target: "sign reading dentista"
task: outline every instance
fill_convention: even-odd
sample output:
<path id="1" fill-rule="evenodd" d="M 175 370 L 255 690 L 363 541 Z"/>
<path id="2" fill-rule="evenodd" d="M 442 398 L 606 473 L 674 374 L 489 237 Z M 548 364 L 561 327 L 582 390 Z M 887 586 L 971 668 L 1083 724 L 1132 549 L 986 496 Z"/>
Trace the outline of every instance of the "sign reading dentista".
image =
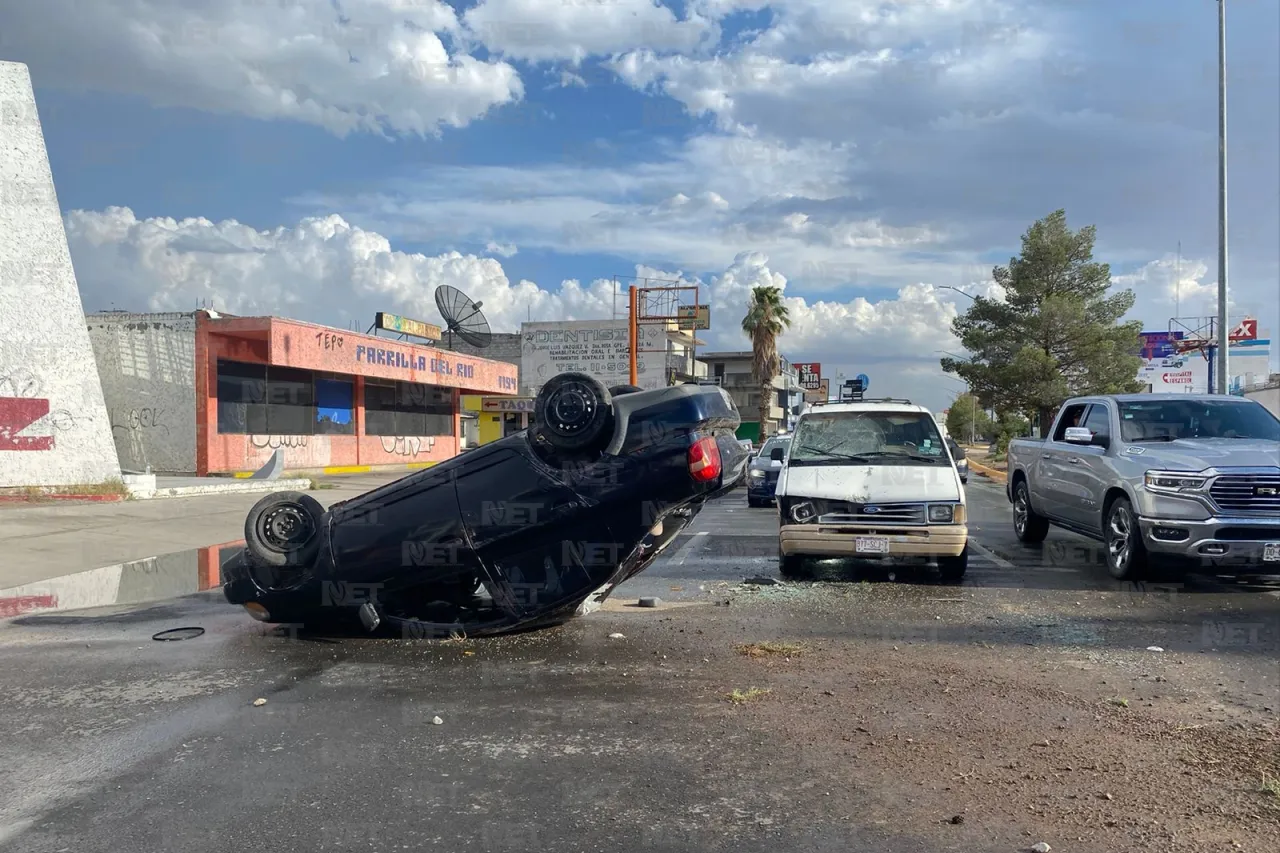
<path id="1" fill-rule="evenodd" d="M 270 330 L 271 362 L 282 366 L 413 382 L 497 394 L 514 394 L 517 389 L 517 366 L 510 364 L 449 351 L 435 347 L 415 345 L 342 330 L 280 320 L 272 318 Z"/>

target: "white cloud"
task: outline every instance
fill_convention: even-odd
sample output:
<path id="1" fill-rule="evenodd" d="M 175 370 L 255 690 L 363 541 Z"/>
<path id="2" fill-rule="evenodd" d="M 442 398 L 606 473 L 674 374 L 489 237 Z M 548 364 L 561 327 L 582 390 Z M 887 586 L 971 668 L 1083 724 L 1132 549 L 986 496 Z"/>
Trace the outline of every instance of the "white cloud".
<path id="1" fill-rule="evenodd" d="M 566 60 L 576 64 L 591 55 L 607 55 L 641 47 L 675 51 L 693 51 L 706 38 L 716 33 L 712 22 L 697 17 L 681 20 L 670 9 L 651 0 L 483 0 L 464 14 L 463 22 L 487 47 L 508 57 L 533 61 Z"/>
<path id="2" fill-rule="evenodd" d="M 447 46 L 463 34 L 452 8 L 436 0 L 291 0 L 287 4 L 260 0 L 223 0 L 213 3 L 184 0 L 43 0 L 37 3 L 5 3 L 3 31 L 10 59 L 29 63 L 36 85 L 139 95 L 160 106 L 176 106 L 269 119 L 287 119 L 319 125 L 340 136 L 356 131 L 427 135 L 444 126 L 462 127 L 484 115 L 491 107 L 521 99 L 524 90 L 516 70 L 508 62 L 480 60 Z"/>
<path id="3" fill-rule="evenodd" d="M 489 253 L 508 258 L 514 256 L 518 253 L 518 248 L 513 244 L 501 244 L 490 240 L 486 245 L 485 251 Z"/>
<path id="4" fill-rule="evenodd" d="M 612 281 L 564 281 L 554 290 L 528 281 L 510 282 L 499 260 L 452 252 L 433 257 L 396 250 L 384 236 L 353 226 L 337 215 L 305 219 L 293 226 L 261 231 L 235 221 L 157 218 L 139 220 L 130 209 L 114 207 L 101 211 L 71 211 L 65 218 L 68 238 L 87 312 L 115 308 L 138 311 L 192 310 L 199 299 L 233 315 L 272 314 L 344 327 L 365 327 L 373 313 L 382 309 L 439 323 L 434 287 L 449 283 L 482 303 L 494 331 L 516 331 L 524 320 L 583 319 L 613 316 L 615 301 Z M 927 285 L 902 287 L 895 299 L 809 302 L 800 297 L 786 296 L 793 323 L 782 348 L 792 360 L 816 360 L 868 370 L 886 360 L 925 366 L 937 378 L 935 350 L 957 346 L 949 331 L 957 300 Z M 770 285 L 786 289 L 789 281 L 762 252 L 742 252 L 720 273 L 703 282 L 696 275 L 638 266 L 637 276 L 698 282 L 712 311 L 713 329 L 703 334 L 713 349 L 739 350 L 750 346 L 739 326 L 753 286 Z"/>

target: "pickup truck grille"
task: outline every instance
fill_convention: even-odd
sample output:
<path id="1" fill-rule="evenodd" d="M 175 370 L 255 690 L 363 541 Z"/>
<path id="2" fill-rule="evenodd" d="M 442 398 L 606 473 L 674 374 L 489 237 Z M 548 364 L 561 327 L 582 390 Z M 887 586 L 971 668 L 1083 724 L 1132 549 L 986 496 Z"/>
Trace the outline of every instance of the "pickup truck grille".
<path id="1" fill-rule="evenodd" d="M 894 525 L 922 525 L 926 523 L 926 509 L 924 504 L 862 504 L 838 501 L 825 501 L 820 509 L 819 524 L 869 524 Z M 874 508 L 874 512 L 867 512 L 868 508 Z"/>
<path id="2" fill-rule="evenodd" d="M 1280 514 L 1280 474 L 1233 474 L 1219 476 L 1210 489 L 1210 495 L 1215 503 L 1224 510 Z"/>

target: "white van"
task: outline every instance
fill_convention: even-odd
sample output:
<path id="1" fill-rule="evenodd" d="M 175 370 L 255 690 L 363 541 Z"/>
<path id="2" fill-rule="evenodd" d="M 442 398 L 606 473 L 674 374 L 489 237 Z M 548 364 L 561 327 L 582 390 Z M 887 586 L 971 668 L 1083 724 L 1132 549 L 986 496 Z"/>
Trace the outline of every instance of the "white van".
<path id="1" fill-rule="evenodd" d="M 935 560 L 944 582 L 959 582 L 966 572 L 969 553 L 965 490 L 950 451 L 928 409 L 901 399 L 816 405 L 801 414 L 788 449 L 772 453 L 784 463 L 775 488 L 780 521 L 779 562 L 783 576 L 801 575 L 805 558 L 842 556 L 877 559 L 920 557 Z"/>

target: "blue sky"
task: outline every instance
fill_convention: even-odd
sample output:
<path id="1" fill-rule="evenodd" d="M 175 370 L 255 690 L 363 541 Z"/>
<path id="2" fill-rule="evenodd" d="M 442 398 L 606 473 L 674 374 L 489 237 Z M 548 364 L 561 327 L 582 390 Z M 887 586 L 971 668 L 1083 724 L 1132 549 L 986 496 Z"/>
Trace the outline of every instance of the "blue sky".
<path id="1" fill-rule="evenodd" d="M 488 0 L 445 7 L 423 0 L 397 11 L 388 0 L 297 0 L 291 15 L 263 1 L 48 0 L 10 11 L 0 57 L 29 63 L 86 307 L 189 308 L 200 298 L 234 312 L 271 312 L 347 326 L 380 309 L 433 319 L 433 286 L 445 283 L 477 291 L 500 331 L 528 318 L 608 316 L 613 296 L 599 280 L 618 274 L 698 277 L 712 293 L 716 348 L 745 346 L 736 327 L 750 285 L 784 282 L 798 321 L 783 346 L 788 357 L 855 371 L 871 363 L 935 400 L 950 394 L 933 351 L 958 347 L 947 326 L 968 301 L 938 284 L 984 292 L 992 264 L 1007 261 L 1031 221 L 1063 206 L 1072 225 L 1098 225 L 1098 255 L 1140 298 L 1135 314 L 1160 329 L 1174 309 L 1176 243 L 1182 241 L 1180 304 L 1209 310 L 1216 287 L 1216 13 L 1212 0 L 1128 0 L 1124 3 L 991 0 L 952 2 L 693 0 L 664 10 L 651 0 Z M 1234 0 L 1229 8 L 1232 283 L 1237 309 L 1280 328 L 1280 3 Z M 456 68 L 439 71 L 445 51 Z"/>

